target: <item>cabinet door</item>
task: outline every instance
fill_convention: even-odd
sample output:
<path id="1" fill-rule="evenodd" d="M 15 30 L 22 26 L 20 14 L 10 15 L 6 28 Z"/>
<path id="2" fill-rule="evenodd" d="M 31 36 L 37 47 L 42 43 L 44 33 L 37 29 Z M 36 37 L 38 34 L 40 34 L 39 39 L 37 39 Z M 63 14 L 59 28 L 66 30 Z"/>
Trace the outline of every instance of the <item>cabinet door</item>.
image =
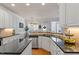
<path id="1" fill-rule="evenodd" d="M 12 14 L 10 12 L 8 15 L 9 23 L 10 24 L 8 24 L 11 29 L 13 25 L 11 24 L 13 23 L 12 18 Z"/>
<path id="2" fill-rule="evenodd" d="M 51 42 L 51 46 L 50 44 L 51 51 L 51 55 L 63 55 L 64 53 L 55 43 L 52 39 L 53 39 L 52 37 Z"/>
<path id="3" fill-rule="evenodd" d="M 39 38 L 36 37 L 32 38 L 32 48 L 38 48 L 38 39 Z"/>
<path id="4" fill-rule="evenodd" d="M 64 55 L 64 53 L 58 46 L 57 54 L 60 55 Z"/>
<path id="5" fill-rule="evenodd" d="M 4 28 L 4 11 L 0 9 L 0 28 Z"/>
<path id="6" fill-rule="evenodd" d="M 65 11 L 65 4 L 59 4 L 59 22 L 63 28 L 66 24 L 66 22 L 65 15 L 66 17 L 65 13 L 66 9 Z"/>
<path id="7" fill-rule="evenodd" d="M 13 45 L 12 48 L 13 46 L 13 50 L 15 53 L 18 49 L 19 48 L 18 43 L 18 39 L 16 37 L 13 41 Z"/>
<path id="8" fill-rule="evenodd" d="M 9 19 L 10 21 L 9 17 L 10 17 L 8 13 L 5 11 L 4 14 L 4 26 L 5 28 L 9 28 L 10 27 L 9 24 L 10 24 Z"/>
<path id="9" fill-rule="evenodd" d="M 7 43 L 2 44 L 5 46 L 4 51 L 5 52 L 12 52 L 13 53 L 17 51 L 18 47 L 18 40 L 16 36 L 13 36 L 8 38 L 2 39 L 5 41 L 2 41 Z"/>
<path id="10" fill-rule="evenodd" d="M 56 50 L 57 51 L 55 43 L 52 41 L 52 38 L 50 44 L 51 42 L 50 47 L 51 56 L 52 55 L 56 55 L 57 54 Z"/>
<path id="11" fill-rule="evenodd" d="M 42 48 L 42 39 L 39 35 L 38 40 L 38 47 L 41 48 Z"/>
<path id="12" fill-rule="evenodd" d="M 79 4 L 74 3 L 72 4 L 73 3 L 70 3 L 66 4 L 59 4 L 59 19 L 60 23 L 62 26 L 67 25 L 68 26 L 79 25 Z"/>
<path id="13" fill-rule="evenodd" d="M 13 49 L 14 49 L 13 44 L 14 46 L 13 41 L 14 40 L 10 41 L 8 41 L 12 39 L 11 38 L 11 37 L 8 38 L 2 39 L 6 41 L 7 39 L 7 42 L 3 45 L 5 45 L 4 52 L 14 52 Z M 4 42 L 4 41 L 3 40 L 3 42 Z"/>
<path id="14" fill-rule="evenodd" d="M 67 25 L 70 26 L 75 25 L 79 25 L 79 4 L 73 3 L 74 4 L 70 3 L 68 4 L 66 4 L 66 17 Z"/>
<path id="15" fill-rule="evenodd" d="M 11 17 L 10 13 L 3 10 L 0 10 L 0 27 L 3 28 L 7 28 L 11 27 L 11 22 L 12 24 L 10 17 Z"/>
<path id="16" fill-rule="evenodd" d="M 29 43 L 29 44 L 22 53 L 21 55 L 32 55 L 32 42 Z"/>
<path id="17" fill-rule="evenodd" d="M 18 28 L 17 26 L 18 22 L 17 24 L 17 19 L 15 15 L 13 13 L 12 16 L 12 27 L 16 29 L 17 28 Z M 19 21 L 19 20 L 18 19 L 18 21 Z"/>
<path id="18" fill-rule="evenodd" d="M 0 13 L 0 28 L 4 27 L 3 26 L 3 24 L 2 15 Z"/>
<path id="19" fill-rule="evenodd" d="M 42 48 L 48 51 L 51 49 L 49 49 L 50 47 L 49 42 L 49 38 L 48 37 L 44 37 L 42 36 L 41 40 L 42 38 Z"/>

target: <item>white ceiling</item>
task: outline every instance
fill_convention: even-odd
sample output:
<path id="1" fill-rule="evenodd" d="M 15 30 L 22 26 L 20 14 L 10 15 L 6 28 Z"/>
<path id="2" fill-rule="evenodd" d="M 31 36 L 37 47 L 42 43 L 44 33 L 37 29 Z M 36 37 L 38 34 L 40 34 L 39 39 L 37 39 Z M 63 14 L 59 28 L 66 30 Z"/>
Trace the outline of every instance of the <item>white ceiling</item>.
<path id="1" fill-rule="evenodd" d="M 10 3 L 4 3 L 3 5 L 7 8 L 11 10 L 17 14 L 21 16 L 27 20 L 30 21 L 34 20 L 37 21 L 38 19 L 38 21 L 42 20 L 43 21 L 44 20 L 47 21 L 52 19 L 56 17 L 58 17 L 58 5 L 55 3 L 48 3 L 43 6 L 42 7 L 41 3 L 31 3 L 31 5 L 29 6 L 27 6 L 23 3 L 18 3 L 14 4 L 17 6 L 13 7 L 12 7 Z M 47 19 L 48 20 L 46 20 L 46 19 Z"/>

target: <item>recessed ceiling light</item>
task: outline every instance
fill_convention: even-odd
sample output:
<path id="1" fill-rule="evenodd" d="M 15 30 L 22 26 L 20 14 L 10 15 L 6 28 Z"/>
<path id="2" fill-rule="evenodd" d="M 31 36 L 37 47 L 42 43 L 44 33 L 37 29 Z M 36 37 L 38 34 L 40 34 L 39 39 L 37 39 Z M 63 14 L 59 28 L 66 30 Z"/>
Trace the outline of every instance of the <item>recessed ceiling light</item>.
<path id="1" fill-rule="evenodd" d="M 26 6 L 29 6 L 31 4 L 27 3 L 26 2 Z"/>
<path id="2" fill-rule="evenodd" d="M 15 6 L 15 4 L 11 4 L 11 6 Z"/>
<path id="3" fill-rule="evenodd" d="M 45 3 L 42 3 L 42 5 L 45 5 Z"/>

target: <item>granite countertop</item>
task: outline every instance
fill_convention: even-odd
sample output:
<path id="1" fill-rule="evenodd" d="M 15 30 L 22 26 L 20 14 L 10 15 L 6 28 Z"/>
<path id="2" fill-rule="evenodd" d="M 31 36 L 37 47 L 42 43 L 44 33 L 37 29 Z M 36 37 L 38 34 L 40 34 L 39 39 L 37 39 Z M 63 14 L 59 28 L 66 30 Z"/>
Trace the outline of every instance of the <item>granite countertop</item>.
<path id="1" fill-rule="evenodd" d="M 65 51 L 63 52 L 74 53 L 79 53 L 79 45 L 77 44 L 64 44 L 64 46 L 59 46 Z"/>
<path id="2" fill-rule="evenodd" d="M 5 36 L 0 36 L 0 40 L 1 39 L 13 36 L 17 35 L 21 35 L 19 34 L 13 34 L 15 35 Z"/>
<path id="3" fill-rule="evenodd" d="M 57 42 L 55 42 L 58 47 L 65 53 L 79 53 L 79 43 L 66 43 L 60 42 L 58 43 L 63 43 L 64 45 L 57 44 Z M 64 41 L 64 38 L 68 38 L 66 36 L 60 33 L 55 33 L 45 32 L 47 33 L 43 32 L 35 32 L 30 35 L 37 36 L 48 36 L 58 38 L 63 41 Z M 53 39 L 53 41 L 54 41 L 54 40 Z"/>
<path id="4" fill-rule="evenodd" d="M 33 36 L 31 37 L 36 36 L 52 36 L 52 34 L 56 34 L 57 33 L 49 32 L 32 32 L 32 34 L 31 32 L 29 36 Z"/>
<path id="5" fill-rule="evenodd" d="M 60 42 L 64 44 L 65 45 L 60 45 L 56 43 L 58 42 L 55 42 L 58 47 L 65 53 L 79 53 L 79 42 L 72 43 L 68 43 Z M 58 38 L 63 41 L 64 40 L 62 36 L 60 35 L 52 35 L 52 37 Z"/>
<path id="6" fill-rule="evenodd" d="M 31 35 L 29 36 L 52 36 L 54 34 L 59 35 L 57 34 L 61 34 L 63 33 L 59 33 L 49 32 L 33 32 L 29 34 Z"/>

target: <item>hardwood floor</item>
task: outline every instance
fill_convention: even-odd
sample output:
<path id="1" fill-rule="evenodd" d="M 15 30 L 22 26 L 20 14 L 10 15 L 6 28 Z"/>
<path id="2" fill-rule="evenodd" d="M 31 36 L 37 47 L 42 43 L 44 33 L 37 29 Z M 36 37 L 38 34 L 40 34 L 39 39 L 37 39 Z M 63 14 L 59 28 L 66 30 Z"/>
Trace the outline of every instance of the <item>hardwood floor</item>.
<path id="1" fill-rule="evenodd" d="M 43 49 L 32 49 L 32 55 L 49 55 L 49 52 Z"/>

